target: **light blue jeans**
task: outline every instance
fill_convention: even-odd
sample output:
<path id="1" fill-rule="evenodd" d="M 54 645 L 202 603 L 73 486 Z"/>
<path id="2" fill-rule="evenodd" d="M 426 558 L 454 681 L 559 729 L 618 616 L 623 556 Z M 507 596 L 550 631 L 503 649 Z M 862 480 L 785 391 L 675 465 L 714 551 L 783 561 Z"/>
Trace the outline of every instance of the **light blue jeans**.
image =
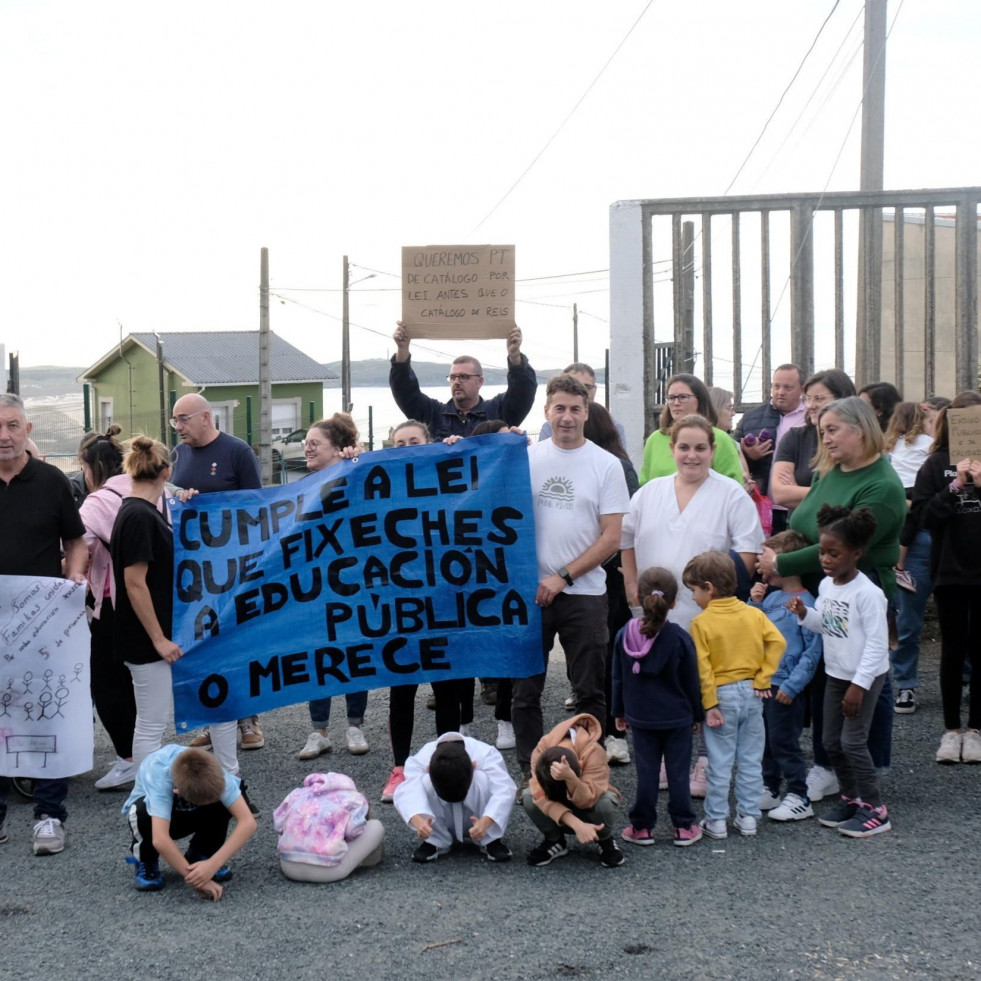
<path id="1" fill-rule="evenodd" d="M 898 646 L 891 654 L 894 689 L 918 689 L 918 668 L 921 635 L 927 602 L 932 590 L 930 571 L 931 536 L 928 531 L 920 530 L 909 548 L 904 567 L 915 578 L 916 588 L 914 595 L 897 588 L 896 594 Z"/>
<path id="2" fill-rule="evenodd" d="M 702 727 L 708 756 L 707 789 L 704 805 L 705 817 L 710 820 L 725 820 L 729 815 L 728 797 L 734 763 L 737 769 L 734 787 L 737 813 L 757 818 L 761 817 L 760 800 L 763 792 L 762 763 L 765 741 L 765 732 L 761 700 L 754 693 L 751 681 L 747 680 L 723 685 L 717 689 L 718 707 L 724 717 L 723 725 L 717 728 Z"/>

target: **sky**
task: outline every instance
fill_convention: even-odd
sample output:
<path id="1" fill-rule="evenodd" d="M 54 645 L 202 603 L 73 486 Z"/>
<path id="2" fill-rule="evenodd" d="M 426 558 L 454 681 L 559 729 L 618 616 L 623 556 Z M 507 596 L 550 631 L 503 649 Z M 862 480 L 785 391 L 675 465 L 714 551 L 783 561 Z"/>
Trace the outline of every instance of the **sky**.
<path id="1" fill-rule="evenodd" d="M 0 264 L 5 304 L 0 343 L 20 353 L 21 365 L 91 365 L 128 332 L 258 328 L 259 248 L 269 247 L 273 330 L 321 362 L 339 360 L 342 256 L 352 262 L 352 358 L 387 357 L 400 302 L 400 250 L 403 245 L 489 243 L 516 245 L 517 317 L 533 365 L 559 368 L 572 359 L 572 303 L 579 304 L 580 358 L 601 366 L 608 341 L 609 206 L 622 199 L 858 188 L 862 0 L 615 0 L 503 0 L 491 5 L 446 0 L 330 2 L 307 0 L 146 3 L 62 0 L 1 0 L 0 5 L 0 116 L 6 149 L 0 160 Z M 981 5 L 972 0 L 889 0 L 885 187 L 954 187 L 977 183 L 976 52 L 981 33 Z M 412 348 L 421 360 L 440 360 L 460 352 L 452 342 L 419 342 Z M 487 365 L 505 364 L 503 341 L 466 343 Z M 751 149 L 826 18 L 828 23 L 751 155 Z"/>

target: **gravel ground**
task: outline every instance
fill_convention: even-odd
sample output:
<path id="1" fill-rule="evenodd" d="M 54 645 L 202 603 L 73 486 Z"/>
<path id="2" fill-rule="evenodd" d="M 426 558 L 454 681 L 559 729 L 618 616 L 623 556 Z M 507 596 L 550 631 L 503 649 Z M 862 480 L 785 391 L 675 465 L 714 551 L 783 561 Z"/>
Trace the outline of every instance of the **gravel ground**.
<path id="1" fill-rule="evenodd" d="M 140 895 L 132 887 L 120 793 L 97 793 L 88 777 L 74 779 L 69 798 L 68 848 L 59 856 L 35 859 L 30 852 L 31 811 L 27 802 L 14 796 L 6 822 L 11 841 L 0 849 L 0 978 L 119 978 L 182 979 L 201 973 L 215 979 L 560 978 L 969 978 L 981 975 L 978 903 L 981 856 L 978 847 L 979 767 L 941 767 L 932 762 L 941 729 L 935 637 L 930 636 L 921 663 L 920 707 L 914 716 L 896 716 L 892 770 L 883 784 L 895 830 L 867 841 L 846 839 L 812 820 L 789 826 L 763 822 L 759 835 L 674 849 L 667 835 L 652 849 L 624 845 L 628 863 L 616 870 L 601 869 L 595 852 L 581 847 L 546 868 L 529 868 L 524 859 L 539 837 L 519 808 L 507 836 L 516 860 L 495 866 L 467 849 L 420 868 L 409 861 L 414 842 L 390 805 L 372 804 L 388 830 L 384 862 L 333 885 L 294 884 L 280 875 L 270 814 L 311 769 L 341 769 L 376 803 L 391 762 L 385 732 L 386 692 L 371 693 L 366 728 L 372 752 L 359 759 L 339 750 L 311 765 L 294 758 L 309 730 L 304 705 L 263 716 L 267 747 L 240 757 L 261 813 L 259 833 L 233 864 L 235 875 L 221 904 L 204 903 L 172 875 L 162 893 Z M 546 718 L 551 724 L 563 717 L 564 665 L 554 656 L 546 694 Z M 474 734 L 491 741 L 496 731 L 491 708 L 479 703 Z M 432 737 L 433 723 L 421 693 L 417 702 L 417 743 Z M 635 776 L 631 766 L 615 768 L 613 778 L 629 805 Z M 101 775 L 112 761 L 108 739 L 97 729 L 96 769 Z M 335 722 L 343 722 L 343 701 L 334 699 Z"/>

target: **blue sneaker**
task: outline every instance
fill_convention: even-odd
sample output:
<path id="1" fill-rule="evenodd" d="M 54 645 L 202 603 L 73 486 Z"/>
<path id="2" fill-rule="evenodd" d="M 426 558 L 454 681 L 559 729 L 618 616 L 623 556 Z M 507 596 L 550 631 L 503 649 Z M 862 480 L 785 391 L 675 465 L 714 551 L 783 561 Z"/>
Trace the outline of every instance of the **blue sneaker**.
<path id="1" fill-rule="evenodd" d="M 132 856 L 126 858 L 127 863 L 136 865 L 134 885 L 138 891 L 160 891 L 164 886 L 164 880 L 157 861 L 151 864 L 140 861 Z"/>

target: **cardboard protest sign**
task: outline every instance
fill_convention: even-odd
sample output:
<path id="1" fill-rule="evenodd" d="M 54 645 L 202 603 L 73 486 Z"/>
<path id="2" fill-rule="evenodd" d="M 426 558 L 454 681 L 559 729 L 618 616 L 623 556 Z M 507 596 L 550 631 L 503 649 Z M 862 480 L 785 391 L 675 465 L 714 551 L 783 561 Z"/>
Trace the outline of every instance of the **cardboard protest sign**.
<path id="1" fill-rule="evenodd" d="M 524 437 L 497 434 L 467 439 L 452 446 L 437 444 L 369 453 L 354 461 L 345 461 L 284 487 L 196 496 L 184 505 L 172 500 L 175 545 L 175 599 L 173 639 L 186 654 L 173 665 L 176 724 L 179 732 L 213 722 L 234 720 L 285 705 L 367 689 L 463 677 L 524 677 L 541 670 L 540 613 L 534 602 L 538 578 L 527 450 Z"/>
<path id="2" fill-rule="evenodd" d="M 66 579 L 38 577 L 0 576 L 0 705 L 0 775 L 52 779 L 88 772 L 93 768 L 94 736 L 89 675 L 90 635 L 84 607 L 85 587 Z"/>
<path id="3" fill-rule="evenodd" d="M 957 409 L 947 408 L 946 413 L 948 427 L 950 459 L 955 466 L 959 461 L 969 458 L 974 461 L 981 461 L 981 405 Z"/>
<path id="4" fill-rule="evenodd" d="M 402 324 L 410 338 L 451 339 L 506 338 L 515 325 L 514 300 L 515 251 L 513 245 L 484 245 L 480 246 L 436 246 L 402 247 Z"/>

